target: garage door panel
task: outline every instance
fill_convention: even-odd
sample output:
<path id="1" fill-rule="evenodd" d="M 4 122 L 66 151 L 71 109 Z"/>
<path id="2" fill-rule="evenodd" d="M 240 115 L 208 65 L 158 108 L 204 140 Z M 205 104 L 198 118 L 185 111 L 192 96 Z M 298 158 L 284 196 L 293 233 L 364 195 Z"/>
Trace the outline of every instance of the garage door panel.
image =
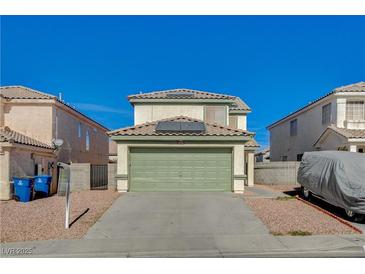
<path id="1" fill-rule="evenodd" d="M 130 190 L 133 191 L 231 191 L 231 183 L 232 165 L 231 160 L 232 152 L 231 148 L 131 148 L 130 155 Z"/>

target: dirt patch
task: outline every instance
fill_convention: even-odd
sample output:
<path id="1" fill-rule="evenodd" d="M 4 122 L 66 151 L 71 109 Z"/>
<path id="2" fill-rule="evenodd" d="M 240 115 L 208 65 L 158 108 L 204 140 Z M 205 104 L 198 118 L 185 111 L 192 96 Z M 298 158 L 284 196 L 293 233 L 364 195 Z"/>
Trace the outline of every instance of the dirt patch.
<path id="1" fill-rule="evenodd" d="M 36 240 L 63 239 L 70 239 L 81 238 L 87 231 L 101 216 L 111 205 L 116 198 L 120 196 L 118 192 L 107 190 L 101 191 L 89 191 L 75 192 L 71 194 L 71 205 L 70 220 L 71 226 L 68 230 L 64 228 L 65 212 L 65 197 L 56 196 L 35 200 L 28 203 L 21 203 L 13 200 L 0 202 L 0 228 L 1 242 L 29 241 Z"/>
<path id="2" fill-rule="evenodd" d="M 325 234 L 345 234 L 358 233 L 358 232 L 335 219 L 312 207 L 296 199 L 270 199 L 260 198 L 254 199 L 244 199 L 249 206 L 268 228 L 273 235 L 288 235 L 299 236 Z"/>

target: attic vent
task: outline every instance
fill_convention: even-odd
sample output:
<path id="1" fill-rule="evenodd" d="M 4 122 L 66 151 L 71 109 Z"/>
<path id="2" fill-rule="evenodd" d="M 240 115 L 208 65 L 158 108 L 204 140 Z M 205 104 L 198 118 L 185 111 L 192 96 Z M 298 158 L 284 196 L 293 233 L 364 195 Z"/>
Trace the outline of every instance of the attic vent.
<path id="1" fill-rule="evenodd" d="M 194 93 L 190 92 L 173 92 L 166 94 L 166 97 L 171 98 L 192 98 L 194 97 Z"/>

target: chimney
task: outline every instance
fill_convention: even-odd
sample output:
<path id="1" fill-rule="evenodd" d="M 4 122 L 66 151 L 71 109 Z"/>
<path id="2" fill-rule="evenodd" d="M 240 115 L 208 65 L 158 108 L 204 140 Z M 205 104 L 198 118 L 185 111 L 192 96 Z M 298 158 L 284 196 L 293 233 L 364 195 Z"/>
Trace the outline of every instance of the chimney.
<path id="1" fill-rule="evenodd" d="M 62 100 L 62 93 L 60 91 L 59 94 L 58 98 L 61 102 Z"/>

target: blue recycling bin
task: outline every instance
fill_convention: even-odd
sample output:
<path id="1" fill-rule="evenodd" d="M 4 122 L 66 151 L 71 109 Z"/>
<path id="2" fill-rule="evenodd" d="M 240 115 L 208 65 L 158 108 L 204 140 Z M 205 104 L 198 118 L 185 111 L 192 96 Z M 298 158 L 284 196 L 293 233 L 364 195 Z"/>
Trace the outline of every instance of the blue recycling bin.
<path id="1" fill-rule="evenodd" d="M 33 178 L 31 177 L 13 177 L 14 185 L 14 189 L 15 195 L 21 203 L 22 202 L 28 202 L 31 200 L 33 188 Z"/>
<path id="2" fill-rule="evenodd" d="M 34 190 L 36 193 L 40 193 L 46 196 L 48 196 L 51 182 L 52 180 L 52 176 L 46 175 L 41 175 L 39 176 L 34 176 Z"/>

